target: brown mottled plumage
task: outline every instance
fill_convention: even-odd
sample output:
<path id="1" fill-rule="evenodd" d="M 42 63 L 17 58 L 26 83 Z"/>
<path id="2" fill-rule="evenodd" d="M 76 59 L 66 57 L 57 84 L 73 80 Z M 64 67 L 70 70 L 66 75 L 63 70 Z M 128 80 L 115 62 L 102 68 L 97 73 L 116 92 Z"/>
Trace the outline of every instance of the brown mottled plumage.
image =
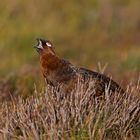
<path id="1" fill-rule="evenodd" d="M 94 86 L 94 90 L 95 96 L 97 96 L 104 95 L 106 86 L 109 86 L 109 91 L 123 93 L 123 91 L 119 85 L 115 82 L 109 78 L 102 74 L 83 68 L 76 67 L 69 62 L 63 59 L 60 59 L 56 54 L 54 50 L 54 48 L 51 42 L 47 40 L 38 39 L 38 45 L 36 46 L 35 47 L 39 53 L 41 66 L 43 74 L 47 82 L 47 84 L 53 87 L 57 87 L 58 85 L 62 85 L 60 90 L 67 93 L 71 92 L 75 87 L 79 80 L 82 82 L 86 90 L 86 88 L 90 81 L 92 82 L 93 81 Z"/>

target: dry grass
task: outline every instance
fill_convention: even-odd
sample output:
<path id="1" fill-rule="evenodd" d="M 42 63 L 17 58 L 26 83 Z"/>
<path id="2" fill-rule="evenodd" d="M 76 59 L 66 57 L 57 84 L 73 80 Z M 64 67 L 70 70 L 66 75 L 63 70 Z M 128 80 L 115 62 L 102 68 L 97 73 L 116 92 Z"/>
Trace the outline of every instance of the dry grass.
<path id="1" fill-rule="evenodd" d="M 24 100 L 20 96 L 17 100 L 13 99 L 11 103 L 2 103 L 0 110 L 0 139 L 19 139 L 23 140 L 27 139 L 33 139 L 37 140 L 42 139 L 50 139 L 54 140 L 61 139 L 72 139 L 70 140 L 79 139 L 120 139 L 138 139 L 140 136 L 140 101 L 136 94 L 138 94 L 140 90 L 139 82 L 136 87 L 128 86 L 127 94 L 122 95 L 118 94 L 114 94 L 113 98 L 110 98 L 108 90 L 106 88 L 105 100 L 99 102 L 96 98 L 92 98 L 93 94 L 90 89 L 90 85 L 86 92 L 83 92 L 82 85 L 79 83 L 75 92 L 70 93 L 72 94 L 60 93 L 57 89 L 53 89 L 48 92 L 45 89 L 45 94 L 39 94 L 35 89 L 35 95 Z"/>

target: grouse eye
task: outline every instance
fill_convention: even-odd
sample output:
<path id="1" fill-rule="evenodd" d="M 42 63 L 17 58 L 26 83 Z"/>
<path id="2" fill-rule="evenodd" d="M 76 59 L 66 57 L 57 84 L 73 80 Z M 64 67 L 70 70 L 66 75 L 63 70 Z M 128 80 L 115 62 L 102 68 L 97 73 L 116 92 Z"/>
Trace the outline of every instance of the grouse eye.
<path id="1" fill-rule="evenodd" d="M 47 42 L 46 41 L 46 45 L 49 47 L 53 46 L 50 44 L 52 43 Z"/>

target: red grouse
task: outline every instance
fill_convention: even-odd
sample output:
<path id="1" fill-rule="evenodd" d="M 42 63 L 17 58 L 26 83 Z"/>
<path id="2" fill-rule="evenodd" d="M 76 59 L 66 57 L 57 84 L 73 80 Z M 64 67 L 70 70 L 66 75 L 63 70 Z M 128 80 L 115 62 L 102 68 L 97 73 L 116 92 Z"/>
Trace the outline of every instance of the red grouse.
<path id="1" fill-rule="evenodd" d="M 50 41 L 41 39 L 37 39 L 38 43 L 37 47 L 36 45 L 35 47 L 37 51 L 39 54 L 41 66 L 42 71 L 48 85 L 54 87 L 61 85 L 61 91 L 67 93 L 71 92 L 76 86 L 79 80 L 85 85 L 85 88 L 89 86 L 86 85 L 90 83 L 88 82 L 93 82 L 94 86 L 94 88 L 93 88 L 95 96 L 97 96 L 104 95 L 106 87 L 108 86 L 110 92 L 113 93 L 113 92 L 122 93 L 124 92 L 120 86 L 115 82 L 108 77 L 107 77 L 104 75 L 97 72 L 92 71 L 84 68 L 78 67 L 75 66 L 68 61 L 64 59 L 61 59 L 56 53 L 53 45 Z"/>

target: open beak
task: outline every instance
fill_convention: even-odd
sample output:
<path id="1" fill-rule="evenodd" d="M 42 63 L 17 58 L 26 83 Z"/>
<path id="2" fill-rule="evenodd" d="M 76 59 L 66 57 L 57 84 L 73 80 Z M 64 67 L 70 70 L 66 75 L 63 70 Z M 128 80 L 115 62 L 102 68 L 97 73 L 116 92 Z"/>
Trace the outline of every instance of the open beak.
<path id="1" fill-rule="evenodd" d="M 37 39 L 38 44 L 35 46 L 33 47 L 37 49 L 37 51 L 39 51 L 43 49 L 43 47 L 41 39 Z"/>

